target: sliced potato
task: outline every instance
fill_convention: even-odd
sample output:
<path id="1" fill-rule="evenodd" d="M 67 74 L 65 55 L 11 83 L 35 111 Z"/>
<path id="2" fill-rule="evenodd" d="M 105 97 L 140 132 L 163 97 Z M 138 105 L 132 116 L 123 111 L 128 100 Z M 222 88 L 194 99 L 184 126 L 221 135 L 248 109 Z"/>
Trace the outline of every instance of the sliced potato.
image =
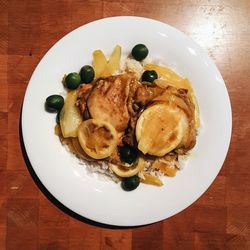
<path id="1" fill-rule="evenodd" d="M 143 158 L 141 157 L 140 156 L 136 164 L 135 165 L 130 167 L 131 168 L 120 166 L 110 163 L 109 164 L 110 169 L 116 174 L 121 177 L 130 177 L 135 175 L 144 169 L 145 165 L 145 162 Z"/>
<path id="2" fill-rule="evenodd" d="M 77 91 L 70 91 L 67 96 L 63 107 L 61 111 L 60 112 L 60 125 L 63 137 L 65 138 L 70 137 L 77 137 L 77 133 L 79 125 L 82 123 L 82 117 L 79 110 L 75 105 L 77 97 Z"/>
<path id="3" fill-rule="evenodd" d="M 95 50 L 93 53 L 93 65 L 95 72 L 95 77 L 98 78 L 102 76 L 103 78 L 103 73 L 105 69 L 107 66 L 107 60 L 105 56 L 101 50 Z"/>
<path id="4" fill-rule="evenodd" d="M 100 77 L 104 77 L 103 78 L 107 77 L 112 76 L 112 73 L 111 73 L 109 68 L 106 63 L 106 66 L 104 70 L 101 74 Z"/>
<path id="5" fill-rule="evenodd" d="M 193 93 L 194 92 L 193 89 L 191 82 L 186 78 L 182 80 L 179 85 L 179 88 L 183 88 L 187 89 L 189 94 Z"/>
<path id="6" fill-rule="evenodd" d="M 193 104 L 194 102 L 195 110 L 195 127 L 198 128 L 200 127 L 200 113 L 198 104 L 196 96 L 192 93 L 190 97 L 191 97 Z"/>
<path id="7" fill-rule="evenodd" d="M 85 152 L 86 154 L 95 159 L 103 159 L 111 155 L 114 151 L 117 145 L 118 141 L 118 136 L 116 131 L 114 127 L 110 124 L 106 122 L 100 120 L 92 119 L 88 119 L 90 120 L 83 121 L 78 130 L 78 139 L 81 146 Z"/>
<path id="8" fill-rule="evenodd" d="M 173 177 L 176 175 L 177 169 L 176 167 L 171 165 L 167 163 L 162 161 L 156 160 L 153 164 L 152 166 L 155 170 L 156 169 L 160 170 L 163 174 L 168 176 Z"/>
<path id="9" fill-rule="evenodd" d="M 154 83 L 159 87 L 163 89 L 165 89 L 169 86 L 173 86 L 174 84 L 173 83 L 168 81 L 169 80 L 163 79 L 157 79 L 153 81 L 155 82 Z"/>
<path id="10" fill-rule="evenodd" d="M 120 67 L 120 62 L 122 50 L 121 47 L 122 46 L 116 45 L 108 61 L 107 60 L 104 54 L 101 50 L 95 50 L 93 53 L 93 65 L 95 70 L 95 74 L 96 78 L 104 77 L 108 77 L 113 75 Z"/>
<path id="11" fill-rule="evenodd" d="M 172 86 L 178 88 L 178 89 L 181 88 L 187 89 L 189 93 L 193 92 L 193 89 L 191 84 L 189 80 L 188 79 L 184 79 L 175 81 L 171 81 L 164 79 L 156 79 L 154 82 L 155 84 L 161 88 L 165 89 L 166 88 L 169 86 Z"/>
<path id="12" fill-rule="evenodd" d="M 144 172 L 142 172 L 142 174 L 144 177 L 144 179 L 141 179 L 141 182 L 147 184 L 158 186 L 163 186 L 163 182 L 156 176 L 154 176 Z"/>
<path id="13" fill-rule="evenodd" d="M 59 125 L 57 124 L 55 127 L 54 131 L 55 133 L 59 138 L 62 144 L 62 145 L 66 145 L 69 146 L 70 152 L 72 148 L 71 145 L 71 141 L 72 137 L 65 138 L 63 137 L 61 129 Z"/>
<path id="14" fill-rule="evenodd" d="M 179 81 L 174 81 L 176 82 L 172 81 L 172 82 L 168 80 L 164 79 L 157 79 L 153 82 L 159 87 L 165 89 L 169 86 L 172 86 L 179 89 L 181 88 L 189 90 L 188 91 L 188 93 L 193 93 L 193 91 L 192 87 L 187 79 L 186 79 Z"/>
<path id="15" fill-rule="evenodd" d="M 120 67 L 120 63 L 121 55 L 122 51 L 121 46 L 117 45 L 116 46 L 113 51 L 111 55 L 107 64 L 107 68 L 108 70 L 111 74 L 111 75 L 115 73 L 115 71 L 119 69 Z"/>
<path id="16" fill-rule="evenodd" d="M 57 124 L 54 129 L 54 131 L 55 135 L 59 136 L 63 135 L 62 134 L 61 130 L 60 125 Z"/>
<path id="17" fill-rule="evenodd" d="M 145 66 L 144 64 L 144 69 L 147 70 L 155 70 L 157 73 L 159 78 L 162 78 L 170 82 L 172 82 L 174 83 L 182 80 L 182 78 L 173 71 L 172 70 L 165 67 L 153 64 L 146 64 Z"/>

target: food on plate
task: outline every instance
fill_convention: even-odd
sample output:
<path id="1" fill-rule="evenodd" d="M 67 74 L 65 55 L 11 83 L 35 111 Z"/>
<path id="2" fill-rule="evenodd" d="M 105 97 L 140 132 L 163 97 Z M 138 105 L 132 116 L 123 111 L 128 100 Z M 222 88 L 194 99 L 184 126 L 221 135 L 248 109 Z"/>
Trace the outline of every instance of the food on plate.
<path id="1" fill-rule="evenodd" d="M 125 177 L 122 181 L 122 185 L 123 189 L 127 191 L 131 191 L 135 189 L 139 186 L 140 182 L 140 180 L 138 176 L 136 175 L 126 178 Z"/>
<path id="2" fill-rule="evenodd" d="M 113 126 L 109 123 L 106 122 L 102 120 L 90 119 L 83 121 L 78 129 L 78 139 L 81 146 L 86 153 L 91 157 L 95 159 L 103 159 L 108 157 L 112 154 L 116 147 L 118 143 L 118 137 L 117 132 Z"/>
<path id="3" fill-rule="evenodd" d="M 121 160 L 126 163 L 131 164 L 136 161 L 136 160 L 138 156 L 138 150 L 134 147 L 133 147 L 130 145 L 124 143 L 124 145 L 118 149 L 120 157 Z"/>
<path id="4" fill-rule="evenodd" d="M 73 137 L 77 137 L 79 127 L 82 122 L 82 116 L 79 110 L 76 106 L 75 104 L 77 99 L 78 92 L 75 90 L 69 92 L 67 96 L 63 107 L 60 112 L 60 117 L 59 121 L 62 134 L 64 138 Z"/>
<path id="5" fill-rule="evenodd" d="M 101 50 L 95 50 L 93 53 L 93 66 L 95 70 L 95 75 L 97 79 L 101 77 L 105 77 L 105 75 L 104 71 L 106 68 L 107 64 L 107 60 L 105 56 Z M 109 76 L 109 73 L 108 74 Z"/>
<path id="6" fill-rule="evenodd" d="M 127 105 L 129 94 L 130 82 L 130 78 L 121 75 L 117 76 L 113 76 L 103 79 L 102 78 L 97 80 L 95 85 L 92 88 L 91 92 L 88 96 L 87 100 L 83 97 L 84 100 L 79 99 L 79 103 L 87 101 L 87 105 L 89 113 L 92 118 L 97 119 L 103 120 L 113 125 L 118 132 L 122 132 L 128 126 L 129 118 L 129 113 Z"/>
<path id="7" fill-rule="evenodd" d="M 75 72 L 73 72 L 69 74 L 65 77 L 65 84 L 68 89 L 74 89 L 78 88 L 81 83 L 81 78 L 79 74 Z"/>
<path id="8" fill-rule="evenodd" d="M 148 82 L 153 83 L 158 77 L 158 75 L 156 71 L 154 70 L 145 70 L 147 71 L 143 71 L 145 72 L 143 73 L 141 78 L 142 82 Z"/>
<path id="9" fill-rule="evenodd" d="M 107 77 L 111 76 L 118 70 L 120 66 L 121 52 L 121 47 L 118 45 L 116 45 L 108 61 L 105 56 L 101 50 L 95 50 L 93 53 L 93 66 L 96 73 L 96 77 L 97 79 L 101 77 Z"/>
<path id="10" fill-rule="evenodd" d="M 84 65 L 79 72 L 72 72 L 65 76 L 63 80 L 64 85 L 68 91 L 64 101 L 63 96 L 53 95 L 46 99 L 46 106 L 57 112 L 57 123 L 55 131 L 64 145 L 81 160 L 91 162 L 90 169 L 94 172 L 103 173 L 121 183 L 122 188 L 127 191 L 135 190 L 141 182 L 147 184 L 157 186 L 163 186 L 163 176 L 175 177 L 180 169 L 179 157 L 187 156 L 196 143 L 197 131 L 200 125 L 200 117 L 198 103 L 191 82 L 167 67 L 154 63 L 148 59 L 149 49 L 143 44 L 138 44 L 132 48 L 131 55 L 122 60 L 122 47 L 117 44 L 108 58 L 102 50 L 94 50 L 93 55 L 92 65 Z"/>
<path id="11" fill-rule="evenodd" d="M 61 110 L 62 106 L 63 108 L 64 102 L 64 98 L 62 96 L 58 95 L 50 95 L 50 96 L 46 98 L 45 106 L 47 111 L 53 112 L 57 112 L 57 111 Z"/>
<path id="12" fill-rule="evenodd" d="M 82 67 L 80 71 L 80 75 L 82 83 L 88 83 L 92 82 L 95 76 L 95 73 L 93 67 L 89 65 L 86 65 Z"/>
<path id="13" fill-rule="evenodd" d="M 138 173 L 144 169 L 145 165 L 145 160 L 141 157 L 140 156 L 136 163 L 132 164 L 134 165 L 129 166 L 126 164 L 122 164 L 118 165 L 118 164 L 109 163 L 109 166 L 110 168 L 117 176 L 122 177 L 129 177 L 137 175 Z"/>
<path id="14" fill-rule="evenodd" d="M 138 61 L 142 61 L 143 60 L 147 57 L 149 52 L 147 47 L 143 44 L 138 44 L 134 46 L 131 53 L 134 59 Z"/>
<path id="15" fill-rule="evenodd" d="M 142 173 L 144 178 L 142 179 L 141 180 L 142 183 L 153 185 L 158 186 L 163 186 L 163 182 L 157 177 L 153 175 L 149 174 L 145 172 Z"/>
<path id="16" fill-rule="evenodd" d="M 106 68 L 108 72 L 109 72 L 111 76 L 112 75 L 114 74 L 116 70 L 118 70 L 120 65 L 121 51 L 121 47 L 118 45 L 117 44 L 113 51 L 110 57 L 110 58 L 107 63 Z"/>
<path id="17" fill-rule="evenodd" d="M 143 111 L 139 118 L 137 122 L 136 129 L 136 137 L 138 144 L 138 148 L 144 155 L 148 154 L 156 156 L 163 156 L 170 152 L 178 146 L 181 142 L 186 132 L 187 123 L 183 113 L 179 108 L 169 105 L 163 102 L 164 103 L 155 104 Z"/>
<path id="18" fill-rule="evenodd" d="M 156 71 L 156 72 L 159 77 L 160 78 L 166 80 L 171 83 L 175 84 L 182 80 L 182 78 L 173 71 L 172 70 L 162 66 L 154 64 L 145 64 L 144 67 L 145 70 L 153 71 L 152 70 Z"/>

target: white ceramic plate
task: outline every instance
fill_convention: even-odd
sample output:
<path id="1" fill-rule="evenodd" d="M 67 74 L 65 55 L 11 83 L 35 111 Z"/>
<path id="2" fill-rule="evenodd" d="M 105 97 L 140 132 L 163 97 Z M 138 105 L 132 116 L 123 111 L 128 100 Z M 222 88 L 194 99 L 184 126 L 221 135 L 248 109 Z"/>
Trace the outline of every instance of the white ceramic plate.
<path id="1" fill-rule="evenodd" d="M 66 35 L 51 48 L 39 63 L 32 76 L 27 89 L 23 105 L 22 120 L 22 129 L 24 142 L 27 153 L 34 170 L 41 181 L 51 194 L 67 207 L 82 216 L 95 221 L 111 225 L 128 226 L 142 225 L 159 221 L 174 215 L 189 206 L 207 190 L 219 172 L 226 156 L 230 141 L 231 133 L 231 109 L 228 94 L 223 80 L 217 68 L 204 51 L 189 38 L 179 31 L 170 26 L 154 20 L 137 17 L 114 17 L 96 21 L 83 26 Z M 54 133 L 55 115 L 44 111 L 44 103 L 47 96 L 63 92 L 61 81 L 63 74 L 79 70 L 83 65 L 92 63 L 92 52 L 96 49 L 101 49 L 106 53 L 110 53 L 116 44 L 120 44 L 125 54 L 130 52 L 132 47 L 138 43 L 146 44 L 150 52 L 150 57 L 158 59 L 174 68 L 177 72 L 190 79 L 193 84 L 199 103 L 202 123 L 197 143 L 183 170 L 178 172 L 175 178 L 165 178 L 163 187 L 158 187 L 142 184 L 135 190 L 131 192 L 124 192 L 120 186 L 110 181 L 101 180 L 95 176 L 88 175 L 83 165 L 74 157 L 62 147 L 57 137 Z"/>

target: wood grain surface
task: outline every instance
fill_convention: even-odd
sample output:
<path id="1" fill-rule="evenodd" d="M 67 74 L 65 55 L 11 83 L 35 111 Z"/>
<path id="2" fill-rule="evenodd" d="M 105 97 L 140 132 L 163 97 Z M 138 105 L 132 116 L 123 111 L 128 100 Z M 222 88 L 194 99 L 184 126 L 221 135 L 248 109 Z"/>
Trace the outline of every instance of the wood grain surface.
<path id="1" fill-rule="evenodd" d="M 134 250 L 145 249 L 161 250 L 162 249 L 250 249 L 250 173 L 249 169 L 250 155 L 247 147 L 250 140 L 250 87 L 250 0 L 130 0 L 118 1 L 112 0 L 64 1 L 0 0 L 0 191 L 0 249 L 85 249 L 89 250 L 102 249 Z M 45 195 L 40 190 L 31 177 L 20 146 L 19 121 L 22 102 L 28 82 L 35 67 L 46 51 L 59 39 L 72 30 L 88 22 L 105 17 L 119 15 L 137 15 L 156 19 L 174 26 L 187 34 L 206 50 L 215 62 L 222 74 L 229 92 L 233 114 L 233 132 L 229 152 L 223 167 L 215 181 L 203 196 L 187 209 L 172 218 L 151 225 L 135 228 L 118 228 L 106 227 L 87 221 L 80 221 L 60 209 Z"/>

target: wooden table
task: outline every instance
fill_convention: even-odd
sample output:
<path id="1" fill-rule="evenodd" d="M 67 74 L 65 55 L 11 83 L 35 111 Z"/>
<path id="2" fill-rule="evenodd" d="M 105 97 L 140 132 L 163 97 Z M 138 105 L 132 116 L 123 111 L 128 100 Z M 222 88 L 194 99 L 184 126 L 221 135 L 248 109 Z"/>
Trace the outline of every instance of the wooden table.
<path id="1" fill-rule="evenodd" d="M 250 87 L 250 0 L 154 0 L 133 0 L 117 1 L 113 0 L 65 1 L 12 1 L 0 0 L 0 168 L 0 249 L 138 249 L 250 249 L 250 172 L 249 168 L 250 154 L 247 147 L 250 141 L 250 111 L 249 107 Z M 136 228 L 116 229 L 78 220 L 57 208 L 40 190 L 32 179 L 27 169 L 20 146 L 19 124 L 20 112 L 24 93 L 32 72 L 43 55 L 58 39 L 77 27 L 97 19 L 116 15 L 138 15 L 156 19 L 174 26 L 187 34 L 206 50 L 215 62 L 222 74 L 229 92 L 233 114 L 233 131 L 230 149 L 223 167 L 215 181 L 205 194 L 191 206 L 172 218 L 150 225 Z"/>

